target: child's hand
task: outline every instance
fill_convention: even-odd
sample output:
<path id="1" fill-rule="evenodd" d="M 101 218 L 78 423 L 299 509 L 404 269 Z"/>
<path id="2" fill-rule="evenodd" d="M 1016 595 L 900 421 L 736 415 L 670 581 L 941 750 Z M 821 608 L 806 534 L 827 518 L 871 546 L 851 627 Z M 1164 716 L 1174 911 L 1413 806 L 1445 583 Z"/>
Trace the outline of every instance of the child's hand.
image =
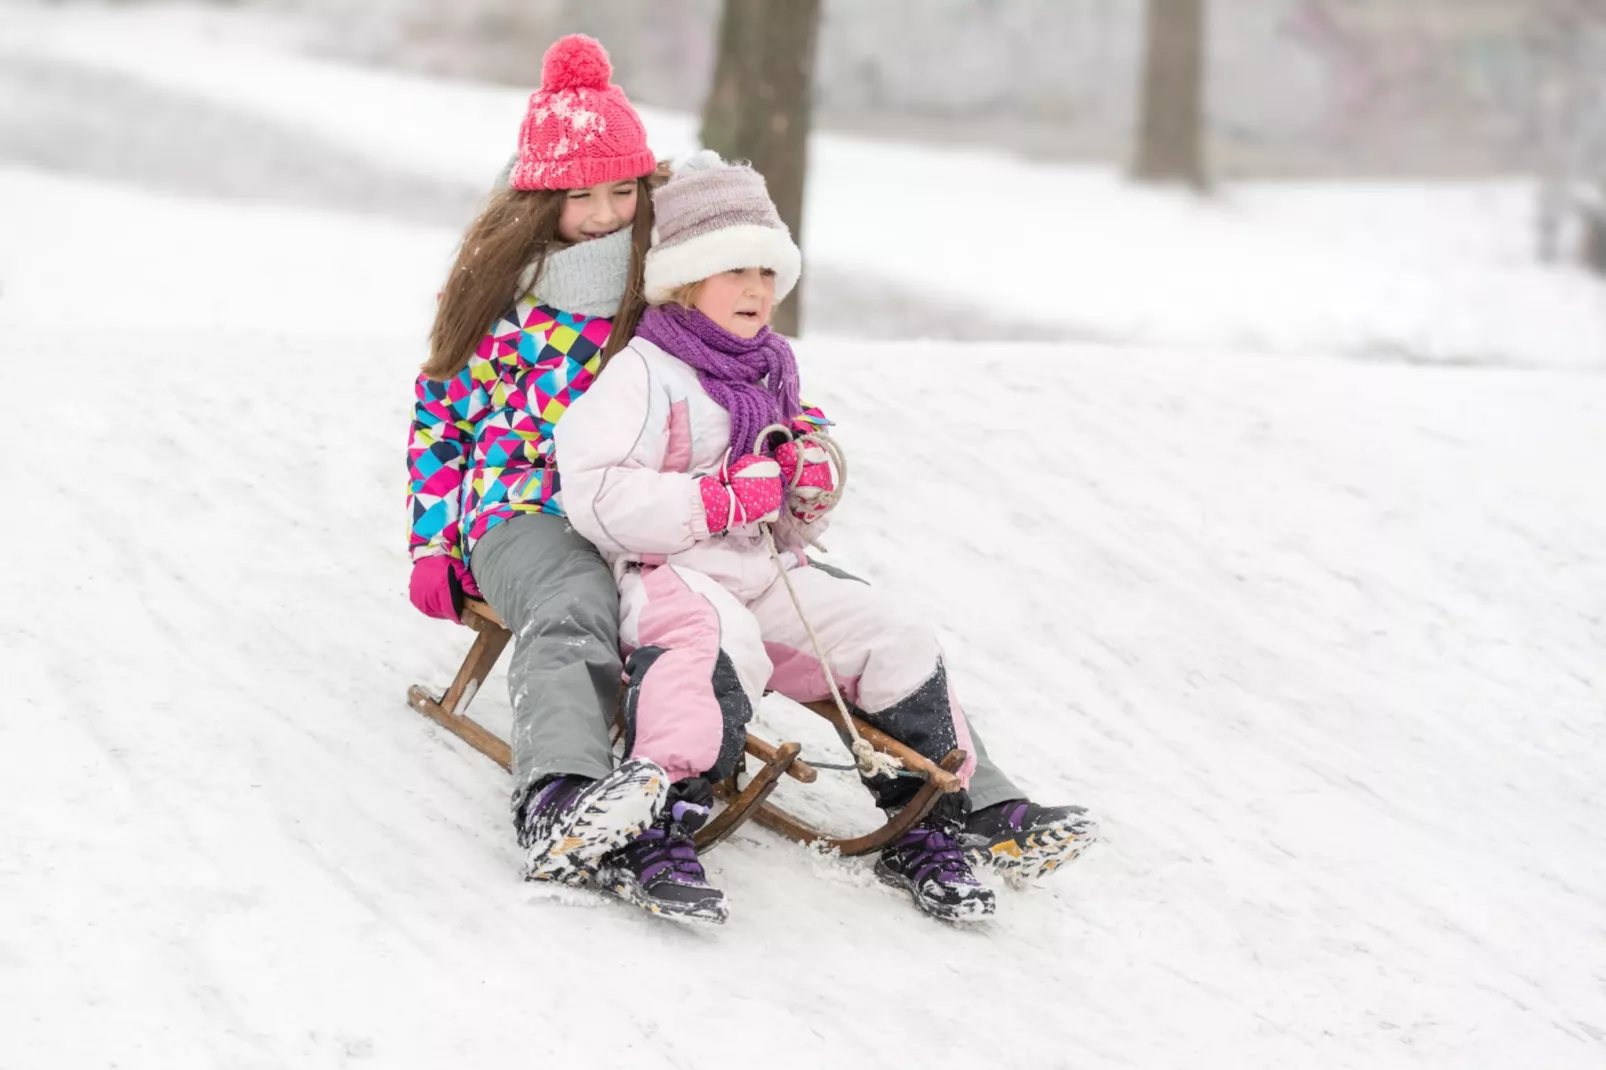
<path id="1" fill-rule="evenodd" d="M 722 465 L 720 475 L 701 478 L 700 487 L 710 534 L 719 534 L 744 525 L 777 520 L 784 496 L 780 465 L 773 459 L 749 453 L 728 466 Z"/>
<path id="2" fill-rule="evenodd" d="M 780 467 L 789 512 L 803 523 L 810 523 L 824 515 L 828 507 L 820 501 L 836 488 L 836 479 L 827 451 L 814 440 L 806 440 L 801 443 L 794 441 L 787 441 L 775 449 L 774 456 Z"/>
<path id="3" fill-rule="evenodd" d="M 410 598 L 416 608 L 430 616 L 461 623 L 465 597 L 482 598 L 482 594 L 470 571 L 460 560 L 444 554 L 420 558 L 414 564 L 410 580 Z"/>

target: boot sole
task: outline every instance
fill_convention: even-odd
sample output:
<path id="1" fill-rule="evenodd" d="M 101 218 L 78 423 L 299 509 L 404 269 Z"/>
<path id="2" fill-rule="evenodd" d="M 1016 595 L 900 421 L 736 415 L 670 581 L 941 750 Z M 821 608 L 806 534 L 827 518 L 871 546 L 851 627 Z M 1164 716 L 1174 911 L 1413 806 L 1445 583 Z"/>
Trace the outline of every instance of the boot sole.
<path id="1" fill-rule="evenodd" d="M 524 878 L 534 881 L 548 881 L 570 885 L 583 884 L 594 877 L 604 856 L 636 838 L 658 818 L 668 793 L 668 776 L 653 762 L 634 759 L 623 764 L 609 776 L 589 787 L 580 813 L 565 829 L 529 846 Z"/>
<path id="2" fill-rule="evenodd" d="M 884 863 L 878 860 L 874 868 L 875 875 L 882 884 L 907 892 L 922 912 L 940 920 L 961 924 L 983 921 L 996 913 L 996 899 L 983 888 L 978 888 L 976 893 L 954 904 L 937 904 L 922 898 L 913 881 L 903 875 L 885 867 Z"/>
<path id="3" fill-rule="evenodd" d="M 978 847 L 967 850 L 967 859 L 975 869 L 989 864 L 1013 887 L 1020 888 L 1030 884 L 1076 858 L 1098 838 L 1098 825 L 1089 821 L 1073 832 L 1056 825 L 987 847 Z"/>
<path id="4" fill-rule="evenodd" d="M 599 888 L 627 903 L 666 920 L 689 925 L 716 925 L 725 923 L 729 915 L 728 905 L 721 895 L 690 903 L 656 898 L 648 894 L 629 872 L 614 872 L 606 870 L 597 877 Z"/>

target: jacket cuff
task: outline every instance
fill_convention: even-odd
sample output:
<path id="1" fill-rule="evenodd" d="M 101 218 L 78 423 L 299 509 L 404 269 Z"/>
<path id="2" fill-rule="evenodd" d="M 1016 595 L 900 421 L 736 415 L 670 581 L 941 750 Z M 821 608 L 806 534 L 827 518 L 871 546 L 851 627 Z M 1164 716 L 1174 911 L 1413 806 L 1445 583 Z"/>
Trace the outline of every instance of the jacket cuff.
<path id="1" fill-rule="evenodd" d="M 466 607 L 465 592 L 455 564 L 449 563 L 447 567 L 447 582 L 453 609 L 458 620 L 461 621 Z"/>
<path id="2" fill-rule="evenodd" d="M 695 541 L 707 540 L 714 534 L 709 528 L 707 520 L 707 509 L 703 498 L 702 485 L 702 478 L 693 478 L 690 482 L 690 523 L 692 536 Z"/>

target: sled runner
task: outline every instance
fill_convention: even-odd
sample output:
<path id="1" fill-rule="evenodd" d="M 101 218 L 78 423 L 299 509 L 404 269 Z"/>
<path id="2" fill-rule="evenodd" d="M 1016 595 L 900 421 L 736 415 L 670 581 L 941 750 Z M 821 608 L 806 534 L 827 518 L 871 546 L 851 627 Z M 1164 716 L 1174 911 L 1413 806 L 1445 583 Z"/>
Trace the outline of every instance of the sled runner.
<path id="1" fill-rule="evenodd" d="M 696 846 L 702 851 L 717 845 L 748 820 L 799 842 L 821 844 L 849 857 L 876 852 L 924 818 L 941 795 L 961 789 L 956 774 L 968 755 L 956 748 L 935 764 L 856 717 L 858 733 L 877 750 L 901 760 L 906 771 L 926 781 L 912 800 L 878 828 L 860 836 L 838 837 L 826 834 L 767 801 L 784 774 L 802 783 L 815 783 L 819 772 L 799 757 L 801 745 L 791 741 L 776 746 L 749 732 L 744 750 L 763 764 L 744 784 L 741 772 L 715 786 L 716 795 L 725 803 L 723 810 L 696 833 Z M 511 772 L 512 764 L 510 744 L 463 713 L 511 639 L 511 633 L 487 603 L 469 599 L 462 620 L 477 636 L 449 688 L 439 697 L 418 684 L 408 688 L 409 705 Z M 840 715 L 832 703 L 807 703 L 805 707 L 836 725 Z"/>

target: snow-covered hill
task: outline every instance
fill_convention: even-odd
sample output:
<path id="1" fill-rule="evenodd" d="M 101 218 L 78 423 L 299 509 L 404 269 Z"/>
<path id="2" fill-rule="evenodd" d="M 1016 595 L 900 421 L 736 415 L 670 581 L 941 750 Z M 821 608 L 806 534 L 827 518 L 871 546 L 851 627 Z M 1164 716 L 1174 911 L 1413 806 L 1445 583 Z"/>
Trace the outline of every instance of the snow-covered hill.
<path id="1" fill-rule="evenodd" d="M 952 1051 L 1013 1065 L 1504 1066 L 1521 1052 L 1543 1066 L 1593 1066 L 1602 1054 L 1603 725 L 1606 504 L 1596 468 L 1606 442 L 1606 401 L 1599 376 L 1345 364 L 1055 345 L 806 345 L 806 376 L 840 421 L 856 475 L 832 552 L 942 620 L 961 688 L 999 758 L 1043 799 L 1086 801 L 1104 816 L 1105 843 L 974 933 L 929 924 L 857 864 L 823 860 L 755 830 L 709 856 L 737 912 L 722 933 L 685 934 L 617 907 L 550 901 L 519 884 L 501 772 L 405 708 L 407 684 L 448 679 L 465 638 L 405 604 L 400 452 L 417 334 L 396 329 L 383 310 L 427 306 L 439 235 L 327 215 L 191 204 L 7 170 L 0 178 L 8 261 L 0 324 L 12 554 L 0 598 L 8 714 L 0 720 L 0 905 L 1 1066 L 442 1066 L 501 1059 L 704 1066 L 712 1053 L 781 1045 L 775 1065 L 876 1064 Z M 832 782 L 822 805 L 843 826 L 869 818 L 850 786 Z M 476 706 L 497 724 L 506 698 L 491 685 Z"/>
<path id="2" fill-rule="evenodd" d="M 450 678 L 466 634 L 416 614 L 406 601 L 402 445 L 421 336 L 454 234 L 389 219 L 165 193 L 0 162 L 0 465 L 10 542 L 0 584 L 0 1067 L 707 1066 L 732 1059 L 782 1067 L 890 1065 L 1589 1068 L 1606 1059 L 1606 488 L 1606 376 L 1575 371 L 1420 366 L 1131 345 L 809 341 L 800 348 L 806 384 L 838 421 L 854 478 L 829 540 L 833 559 L 898 592 L 942 624 L 958 685 L 995 756 L 1041 799 L 1096 808 L 1105 840 L 1030 893 L 1002 892 L 996 921 L 960 932 L 925 919 L 868 873 L 750 828 L 707 857 L 734 913 L 720 932 L 683 932 L 611 903 L 546 895 L 519 882 L 501 771 L 406 708 L 406 685 Z M 845 828 L 870 820 L 858 791 L 831 775 L 813 795 L 784 784 L 787 801 Z M 836 746 L 819 725 L 776 701 L 761 716 L 772 736 L 800 736 L 817 754 Z M 507 719 L 500 675 L 474 703 L 493 726 Z M 880 268 L 866 233 L 863 270 Z"/>

